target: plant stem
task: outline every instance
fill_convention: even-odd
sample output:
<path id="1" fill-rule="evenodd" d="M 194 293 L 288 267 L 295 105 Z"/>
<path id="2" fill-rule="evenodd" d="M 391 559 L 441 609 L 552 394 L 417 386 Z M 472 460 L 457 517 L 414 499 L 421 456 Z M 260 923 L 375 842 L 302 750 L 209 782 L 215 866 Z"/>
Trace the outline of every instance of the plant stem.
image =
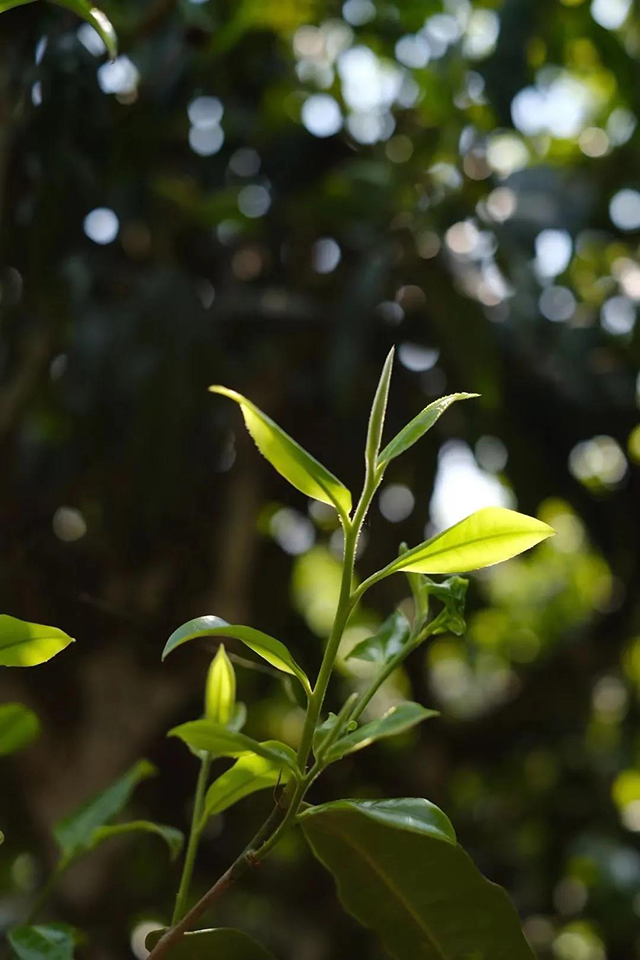
<path id="1" fill-rule="evenodd" d="M 202 759 L 196 787 L 190 833 L 181 877 L 172 918 L 172 924 L 176 924 L 183 917 L 188 897 L 198 847 L 202 832 L 202 816 L 206 789 L 212 760 L 211 756 L 207 755 Z"/>

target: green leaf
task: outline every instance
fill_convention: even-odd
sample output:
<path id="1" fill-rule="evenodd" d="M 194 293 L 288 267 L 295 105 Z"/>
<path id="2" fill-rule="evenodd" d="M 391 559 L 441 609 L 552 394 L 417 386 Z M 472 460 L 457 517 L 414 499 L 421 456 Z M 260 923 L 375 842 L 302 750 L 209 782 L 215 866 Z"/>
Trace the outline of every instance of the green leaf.
<path id="1" fill-rule="evenodd" d="M 408 621 L 404 614 L 398 610 L 393 613 L 382 625 L 379 631 L 374 635 L 358 643 L 350 652 L 347 659 L 357 659 L 382 665 L 387 664 L 405 645 L 409 637 L 411 629 Z"/>
<path id="2" fill-rule="evenodd" d="M 117 37 L 113 26 L 104 13 L 87 0 L 50 0 L 55 4 L 72 12 L 90 24 L 100 36 L 105 45 L 109 56 L 112 60 L 117 57 L 118 49 Z"/>
<path id="3" fill-rule="evenodd" d="M 366 724 L 346 736 L 339 739 L 328 751 L 326 757 L 331 763 L 349 754 L 366 747 L 377 740 L 398 735 L 408 730 L 425 720 L 438 716 L 438 712 L 423 707 L 419 704 L 412 702 L 406 702 L 393 707 L 381 718 Z"/>
<path id="4" fill-rule="evenodd" d="M 226 726 L 233 717 L 235 704 L 236 682 L 234 669 L 227 655 L 223 644 L 220 644 L 218 651 L 211 664 L 208 672 L 205 695 L 205 718 Z"/>
<path id="5" fill-rule="evenodd" d="M 40 724 L 37 715 L 27 707 L 19 703 L 8 703 L 0 705 L 0 756 L 5 756 L 26 747 L 40 734 Z"/>
<path id="6" fill-rule="evenodd" d="M 73 960 L 74 942 L 73 928 L 63 924 L 49 924 L 33 926 L 21 926 L 9 931 L 8 938 L 14 952 L 20 960 Z"/>
<path id="7" fill-rule="evenodd" d="M 460 636 L 465 632 L 466 622 L 464 618 L 466 594 L 468 586 L 468 580 L 457 576 L 453 576 L 438 584 L 425 576 L 422 577 L 427 594 L 434 597 L 444 605 L 444 609 L 432 623 L 434 628 L 431 635 L 436 635 L 447 632 Z"/>
<path id="8" fill-rule="evenodd" d="M 259 450 L 275 469 L 295 487 L 309 497 L 334 506 L 342 516 L 350 512 L 352 504 L 351 494 L 343 484 L 321 464 L 301 447 L 273 421 L 246 398 L 238 393 L 225 387 L 216 385 L 209 388 L 210 391 L 228 397 L 239 404 L 248 430 Z"/>
<path id="9" fill-rule="evenodd" d="M 0 0 L 0 14 L 13 8 L 18 6 L 25 5 L 29 3 L 34 2 L 34 0 Z"/>
<path id="10" fill-rule="evenodd" d="M 272 955 L 243 932 L 227 928 L 214 928 L 185 933 L 170 949 L 166 954 L 167 960 L 276 960 Z M 153 931 L 147 935 L 145 945 L 150 952 L 167 929 Z"/>
<path id="11" fill-rule="evenodd" d="M 106 824 L 110 819 L 122 811 L 128 802 L 136 786 L 143 780 L 155 775 L 156 769 L 148 760 L 140 760 L 122 777 L 106 789 L 82 805 L 79 809 L 59 823 L 54 829 L 54 835 L 61 849 L 64 859 L 68 860 L 92 846 L 95 831 Z"/>
<path id="12" fill-rule="evenodd" d="M 482 568 L 508 559 L 534 546 L 556 532 L 544 522 L 508 509 L 497 507 L 488 507 L 474 513 L 442 533 L 403 554 L 381 571 L 383 576 L 399 571 L 409 571 L 423 573 L 448 574 Z"/>
<path id="13" fill-rule="evenodd" d="M 366 461 L 373 469 L 379 451 L 385 419 L 390 380 L 392 371 L 395 348 L 391 348 L 384 364 L 372 406 L 369 421 L 366 445 Z"/>
<path id="14" fill-rule="evenodd" d="M 24 667 L 33 666 L 46 662 L 65 648 L 75 640 L 58 628 L 23 621 L 8 615 L 0 615 L 0 666 L 11 666 Z"/>
<path id="15" fill-rule="evenodd" d="M 290 772 L 282 763 L 254 754 L 247 754 L 240 757 L 233 766 L 214 781 L 209 788 L 205 797 L 204 814 L 205 818 L 218 814 L 254 792 L 273 787 L 278 783 L 285 783 L 289 780 Z M 266 741 L 264 745 L 268 747 L 281 745 L 274 741 Z"/>
<path id="16" fill-rule="evenodd" d="M 444 813 L 424 799 L 405 799 L 377 801 L 343 800 L 306 810 L 298 819 L 317 858 L 334 874 L 342 903 L 354 917 L 380 937 L 387 951 L 397 960 L 535 960 L 522 932 L 516 912 L 503 889 L 486 880 L 456 841 L 454 831 Z"/>
<path id="17" fill-rule="evenodd" d="M 169 638 L 162 653 L 163 660 L 180 645 L 191 640 L 206 636 L 222 636 L 238 639 L 275 668 L 298 678 L 309 695 L 310 683 L 305 673 L 292 657 L 285 645 L 276 639 L 256 629 L 240 625 L 231 625 L 221 618 L 213 616 L 204 616 L 189 621 L 177 629 Z"/>
<path id="18" fill-rule="evenodd" d="M 184 836 L 182 832 L 174 827 L 145 820 L 137 820 L 124 823 L 98 827 L 93 833 L 89 843 L 83 852 L 88 852 L 94 849 L 103 842 L 118 836 L 134 832 L 144 832 L 154 834 L 163 839 L 169 848 L 171 859 L 175 860 L 180 854 L 184 841 Z"/>
<path id="19" fill-rule="evenodd" d="M 436 422 L 452 403 L 461 400 L 476 398 L 480 394 L 470 393 L 457 393 L 440 398 L 429 405 L 403 428 L 378 456 L 377 461 L 378 466 L 382 466 L 403 453 L 419 440 Z"/>
<path id="20" fill-rule="evenodd" d="M 259 742 L 241 733 L 233 731 L 209 720 L 204 719 L 185 723 L 169 731 L 168 736 L 177 736 L 193 749 L 208 752 L 220 757 L 239 757 L 250 752 L 286 767 L 298 777 L 299 773 L 295 757 L 295 752 L 286 744 L 274 741 Z"/>

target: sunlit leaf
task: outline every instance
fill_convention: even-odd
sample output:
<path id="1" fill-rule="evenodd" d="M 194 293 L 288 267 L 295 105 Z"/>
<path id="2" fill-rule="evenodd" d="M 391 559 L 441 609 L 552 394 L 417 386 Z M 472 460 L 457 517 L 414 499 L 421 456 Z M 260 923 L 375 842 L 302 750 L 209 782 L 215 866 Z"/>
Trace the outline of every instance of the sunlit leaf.
<path id="1" fill-rule="evenodd" d="M 358 659 L 383 665 L 389 662 L 404 646 L 410 635 L 410 625 L 404 614 L 398 610 L 393 613 L 382 625 L 379 631 L 374 635 L 358 643 L 350 652 L 347 659 Z"/>
<path id="2" fill-rule="evenodd" d="M 169 849 L 171 860 L 176 859 L 180 854 L 184 841 L 184 836 L 182 832 L 174 827 L 145 820 L 137 820 L 124 823 L 99 827 L 93 832 L 90 842 L 83 852 L 87 852 L 93 849 L 103 842 L 122 835 L 141 832 L 155 834 L 165 841 Z"/>
<path id="3" fill-rule="evenodd" d="M 166 960 L 275 960 L 274 956 L 241 931 L 228 928 L 216 928 L 187 932 L 165 953 Z M 151 931 L 146 938 L 145 945 L 147 950 L 152 950 L 167 929 Z"/>
<path id="4" fill-rule="evenodd" d="M 284 743 L 273 741 L 259 742 L 241 733 L 234 731 L 208 720 L 204 719 L 185 723 L 169 731 L 168 736 L 175 736 L 181 739 L 190 747 L 196 750 L 208 752 L 220 757 L 239 757 L 248 753 L 252 753 L 288 768 L 297 776 L 299 772 L 297 766 L 294 751 Z"/>
<path id="5" fill-rule="evenodd" d="M 118 52 L 117 37 L 113 26 L 103 11 L 99 9 L 87 0 L 50 0 L 55 4 L 69 10 L 90 24 L 99 35 L 104 43 L 110 58 L 115 59 Z"/>
<path id="6" fill-rule="evenodd" d="M 321 464 L 301 447 L 273 421 L 250 401 L 238 393 L 225 387 L 216 385 L 209 388 L 212 392 L 221 394 L 237 402 L 240 406 L 248 430 L 260 451 L 276 470 L 295 487 L 307 496 L 334 506 L 343 514 L 348 514 L 352 505 L 351 494 L 343 484 Z"/>
<path id="7" fill-rule="evenodd" d="M 205 693 L 205 714 L 206 718 L 226 726 L 233 717 L 235 701 L 236 681 L 234 669 L 227 655 L 223 644 L 220 644 L 218 651 L 211 664 L 208 672 Z"/>
<path id="8" fill-rule="evenodd" d="M 52 924 L 47 925 L 21 926 L 9 931 L 8 938 L 12 948 L 19 960 L 72 960 L 75 942 L 72 928 L 64 924 Z"/>
<path id="9" fill-rule="evenodd" d="M 27 667 L 44 663 L 63 650 L 75 640 L 58 628 L 23 621 L 8 615 L 0 615 L 0 666 L 10 666 Z"/>
<path id="10" fill-rule="evenodd" d="M 340 899 L 347 910 L 381 939 L 387 951 L 397 960 L 470 960 L 475 957 L 490 960 L 535 960 L 522 934 L 517 914 L 503 889 L 484 879 L 463 849 L 457 845 L 453 828 L 444 813 L 426 800 L 409 798 L 396 800 L 368 801 L 345 800 L 310 808 L 298 817 L 315 855 L 335 875 Z"/>
<path id="11" fill-rule="evenodd" d="M 206 636 L 230 637 L 239 640 L 274 667 L 299 679 L 308 694 L 310 690 L 310 683 L 305 673 L 291 655 L 285 645 L 276 639 L 256 629 L 240 625 L 232 625 L 220 618 L 213 616 L 204 616 L 189 621 L 177 629 L 169 638 L 162 653 L 163 660 L 180 645 L 191 640 Z"/>
<path id="12" fill-rule="evenodd" d="M 366 724 L 336 741 L 326 754 L 326 758 L 330 761 L 335 761 L 346 755 L 364 748 L 378 740 L 400 734 L 408 730 L 425 720 L 438 716 L 438 712 L 423 707 L 419 704 L 411 702 L 406 702 L 393 707 L 381 718 Z"/>
<path id="13" fill-rule="evenodd" d="M 392 459 L 402 454 L 420 439 L 436 422 L 452 403 L 461 400 L 475 398 L 480 395 L 473 393 L 457 393 L 440 398 L 429 405 L 424 409 L 400 431 L 378 456 L 377 461 L 379 466 L 386 464 Z"/>
<path id="14" fill-rule="evenodd" d="M 479 510 L 442 533 L 403 554 L 385 568 L 384 575 L 399 571 L 410 571 L 424 573 L 447 574 L 478 569 L 509 559 L 534 546 L 556 532 L 544 522 L 508 509 L 497 507 L 489 507 Z"/>
<path id="15" fill-rule="evenodd" d="M 40 730 L 40 724 L 38 718 L 34 712 L 20 703 L 9 703 L 0 705 L 0 756 L 5 756 L 25 747 L 38 737 Z"/>
<path id="16" fill-rule="evenodd" d="M 54 829 L 54 835 L 60 847 L 65 860 L 70 859 L 91 846 L 95 831 L 106 824 L 113 817 L 122 811 L 128 802 L 136 786 L 143 780 L 155 775 L 156 769 L 148 760 L 140 760 L 123 776 L 105 790 L 95 796 L 84 804 L 76 811 L 59 823 Z"/>
<path id="17" fill-rule="evenodd" d="M 395 349 L 391 348 L 383 367 L 372 406 L 369 421 L 366 445 L 366 460 L 371 466 L 375 466 L 375 462 L 379 451 L 385 419 L 390 380 L 392 371 Z"/>
<path id="18" fill-rule="evenodd" d="M 214 781 L 208 789 L 205 800 L 204 813 L 205 818 L 218 814 L 254 792 L 273 787 L 278 783 L 286 783 L 291 775 L 288 768 L 270 759 L 253 754 L 246 754 L 238 759 L 233 766 Z M 265 741 L 265 746 L 282 746 L 274 741 Z"/>

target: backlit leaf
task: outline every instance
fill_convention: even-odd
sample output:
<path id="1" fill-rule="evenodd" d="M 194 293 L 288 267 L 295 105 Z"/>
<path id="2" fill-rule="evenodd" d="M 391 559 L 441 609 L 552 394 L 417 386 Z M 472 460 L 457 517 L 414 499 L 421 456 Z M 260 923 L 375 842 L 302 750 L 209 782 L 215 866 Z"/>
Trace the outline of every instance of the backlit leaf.
<path id="1" fill-rule="evenodd" d="M 379 631 L 374 635 L 358 643 L 350 652 L 347 659 L 358 659 L 383 665 L 389 662 L 404 646 L 409 637 L 411 628 L 407 619 L 403 613 L 398 610 L 393 613 L 382 625 Z"/>
<path id="2" fill-rule="evenodd" d="M 392 459 L 402 454 L 420 439 L 435 423 L 451 404 L 459 400 L 475 398 L 480 395 L 473 393 L 457 393 L 440 398 L 429 405 L 403 428 L 378 456 L 377 461 L 379 466 L 387 463 Z"/>
<path id="3" fill-rule="evenodd" d="M 291 655 L 285 645 L 276 639 L 254 628 L 240 625 L 232 625 L 220 618 L 213 616 L 204 616 L 189 621 L 177 629 L 169 638 L 162 653 L 162 659 L 182 644 L 191 640 L 206 636 L 230 637 L 239 640 L 274 667 L 299 679 L 308 694 L 310 690 L 310 683 L 305 673 Z"/>
<path id="4" fill-rule="evenodd" d="M 0 615 L 0 666 L 10 666 L 27 667 L 44 663 L 63 650 L 74 640 L 58 628 L 23 621 L 8 615 Z"/>
<path id="5" fill-rule="evenodd" d="M 297 776 L 298 772 L 294 751 L 286 744 L 274 741 L 259 742 L 241 733 L 234 731 L 208 720 L 204 719 L 185 723 L 169 731 L 168 736 L 176 736 L 193 749 L 208 752 L 220 757 L 239 757 L 249 752 L 286 767 Z"/>
<path id="6" fill-rule="evenodd" d="M 366 447 L 366 461 L 374 467 L 379 450 L 385 419 L 390 380 L 391 376 L 395 350 L 391 348 L 383 367 L 371 410 L 368 428 Z"/>
<path id="7" fill-rule="evenodd" d="M 40 731 L 40 725 L 37 715 L 27 707 L 19 703 L 9 703 L 0 705 L 0 756 L 5 756 L 23 748 L 36 739 Z"/>
<path id="8" fill-rule="evenodd" d="M 241 931 L 228 928 L 214 928 L 185 933 L 166 953 L 166 960 L 275 960 L 274 956 Z M 153 931 L 146 936 L 145 946 L 150 952 L 166 931 L 162 929 Z"/>
<path id="9" fill-rule="evenodd" d="M 335 761 L 346 755 L 366 747 L 378 740 L 403 733 L 423 721 L 438 715 L 437 711 L 431 710 L 413 702 L 406 702 L 393 707 L 381 718 L 366 724 L 336 741 L 326 754 L 328 761 Z"/>
<path id="10" fill-rule="evenodd" d="M 87 0 L 50 0 L 55 4 L 69 10 L 90 24 L 96 31 L 104 43 L 110 58 L 115 60 L 118 50 L 117 37 L 113 26 L 103 11 L 99 9 Z"/>
<path id="11" fill-rule="evenodd" d="M 396 800 L 370 801 L 345 800 L 310 808 L 298 818 L 316 856 L 334 875 L 342 903 L 353 916 L 380 937 L 388 953 L 399 960 L 535 960 L 521 930 L 518 917 L 504 890 L 485 879 L 456 841 L 454 831 L 444 813 L 426 800 L 411 798 Z"/>
<path id="12" fill-rule="evenodd" d="M 205 799 L 204 816 L 207 818 L 223 811 L 254 792 L 273 787 L 278 783 L 287 783 L 291 772 L 281 763 L 277 763 L 270 759 L 253 754 L 247 754 L 240 757 L 233 766 L 214 781 L 208 789 Z M 280 746 L 274 741 L 265 741 L 265 746 Z"/>
<path id="13" fill-rule="evenodd" d="M 248 430 L 260 451 L 276 470 L 295 487 L 309 497 L 334 506 L 343 514 L 349 514 L 352 505 L 351 494 L 343 484 L 321 464 L 301 447 L 273 421 L 250 401 L 240 394 L 225 387 L 216 385 L 209 388 L 211 392 L 218 393 L 231 399 L 239 404 Z"/>
<path id="14" fill-rule="evenodd" d="M 224 645 L 220 644 L 218 651 L 211 664 L 208 672 L 205 693 L 205 714 L 206 718 L 226 726 L 232 720 L 235 704 L 236 679 L 233 667 L 225 651 Z"/>
<path id="15" fill-rule="evenodd" d="M 65 924 L 52 924 L 47 925 L 21 926 L 9 931 L 8 938 L 15 955 L 21 960 L 72 960 L 74 951 L 74 940 L 73 929 Z"/>
<path id="16" fill-rule="evenodd" d="M 436 536 L 403 554 L 384 569 L 384 576 L 400 570 L 424 573 L 447 574 L 478 569 L 509 559 L 534 546 L 556 532 L 544 522 L 508 509 L 497 507 L 488 507 L 478 511 Z"/>

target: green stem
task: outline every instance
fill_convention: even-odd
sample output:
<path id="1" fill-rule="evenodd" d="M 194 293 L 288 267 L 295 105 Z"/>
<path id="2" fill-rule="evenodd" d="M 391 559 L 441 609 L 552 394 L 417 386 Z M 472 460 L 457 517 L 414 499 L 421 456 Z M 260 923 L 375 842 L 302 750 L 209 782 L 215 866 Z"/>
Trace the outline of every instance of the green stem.
<path id="1" fill-rule="evenodd" d="M 176 924 L 185 914 L 197 851 L 201 837 L 203 825 L 202 818 L 205 796 L 212 759 L 209 754 L 202 759 L 196 787 L 190 833 L 181 877 L 172 918 L 172 925 Z"/>

